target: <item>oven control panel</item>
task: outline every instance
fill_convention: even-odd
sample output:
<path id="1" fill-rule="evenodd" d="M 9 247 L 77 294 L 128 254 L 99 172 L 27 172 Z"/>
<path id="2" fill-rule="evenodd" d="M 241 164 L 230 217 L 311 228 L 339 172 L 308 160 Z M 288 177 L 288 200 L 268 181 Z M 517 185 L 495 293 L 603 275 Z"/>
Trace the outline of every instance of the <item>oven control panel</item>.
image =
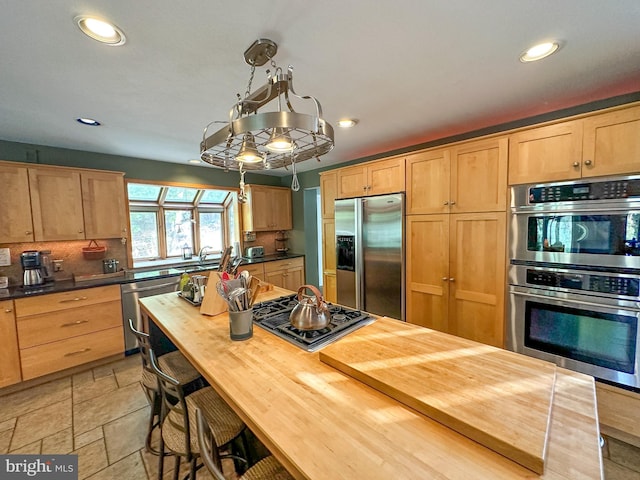
<path id="1" fill-rule="evenodd" d="M 609 181 L 591 182 L 530 187 L 528 198 L 529 204 L 547 203 L 573 201 L 606 200 L 617 199 L 636 198 L 640 197 L 640 179 L 634 178 Z"/>
<path id="2" fill-rule="evenodd" d="M 526 278 L 527 283 L 533 285 L 564 288 L 593 292 L 603 293 L 633 297 L 638 297 L 640 293 L 640 279 L 631 277 L 614 276 L 586 273 L 577 273 L 544 271 L 533 269 L 527 269 Z"/>

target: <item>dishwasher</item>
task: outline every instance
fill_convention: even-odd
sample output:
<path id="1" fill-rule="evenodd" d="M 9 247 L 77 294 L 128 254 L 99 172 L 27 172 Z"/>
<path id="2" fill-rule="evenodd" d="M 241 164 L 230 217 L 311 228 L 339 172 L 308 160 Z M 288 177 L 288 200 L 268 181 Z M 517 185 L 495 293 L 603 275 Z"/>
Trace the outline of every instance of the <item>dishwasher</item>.
<path id="1" fill-rule="evenodd" d="M 180 279 L 180 275 L 175 276 L 135 281 L 131 283 L 121 284 L 121 292 L 125 345 L 125 355 L 130 355 L 138 351 L 138 345 L 135 337 L 129 328 L 129 319 L 132 319 L 137 329 L 144 330 L 140 313 L 140 308 L 138 300 L 142 298 L 160 294 L 174 292 L 178 290 Z"/>

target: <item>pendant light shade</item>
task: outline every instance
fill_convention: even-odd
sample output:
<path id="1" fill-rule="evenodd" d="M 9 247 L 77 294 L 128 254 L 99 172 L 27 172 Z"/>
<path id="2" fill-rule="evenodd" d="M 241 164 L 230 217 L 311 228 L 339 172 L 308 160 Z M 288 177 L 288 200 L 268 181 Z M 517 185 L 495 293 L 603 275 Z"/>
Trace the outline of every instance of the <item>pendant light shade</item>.
<path id="1" fill-rule="evenodd" d="M 255 141 L 254 137 L 250 132 L 244 135 L 240 150 L 234 159 L 238 162 L 249 163 L 254 163 L 261 162 L 263 159 L 258 150 Z"/>
<path id="2" fill-rule="evenodd" d="M 293 142 L 291 136 L 285 128 L 279 127 L 275 127 L 272 132 L 269 140 L 266 146 L 267 149 L 274 152 L 287 152 L 291 151 L 294 147 Z"/>

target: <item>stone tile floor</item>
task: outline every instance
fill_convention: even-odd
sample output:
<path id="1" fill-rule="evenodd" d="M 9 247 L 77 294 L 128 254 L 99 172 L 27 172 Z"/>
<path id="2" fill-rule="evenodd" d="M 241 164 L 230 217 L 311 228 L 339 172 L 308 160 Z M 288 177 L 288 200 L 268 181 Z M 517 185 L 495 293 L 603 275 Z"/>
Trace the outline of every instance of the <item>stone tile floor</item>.
<path id="1" fill-rule="evenodd" d="M 79 478 L 94 480 L 129 479 L 156 479 L 158 458 L 144 451 L 144 442 L 149 412 L 149 407 L 140 383 L 141 365 L 138 354 L 103 366 L 0 397 L 0 453 L 47 454 L 77 453 L 79 462 Z M 640 449 L 607 436 L 603 454 L 606 480 L 640 480 Z M 173 476 L 173 459 L 165 461 L 165 479 Z M 231 479 L 236 477 L 228 463 L 224 473 Z M 205 469 L 198 471 L 198 479 L 210 478 Z"/>

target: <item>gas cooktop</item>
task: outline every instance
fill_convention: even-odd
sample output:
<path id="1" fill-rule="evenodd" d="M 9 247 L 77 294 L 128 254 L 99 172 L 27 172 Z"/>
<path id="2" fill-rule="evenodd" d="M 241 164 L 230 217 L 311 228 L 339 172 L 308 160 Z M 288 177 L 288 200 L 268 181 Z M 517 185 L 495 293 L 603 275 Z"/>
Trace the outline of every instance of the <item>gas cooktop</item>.
<path id="1" fill-rule="evenodd" d="M 298 303 L 295 294 L 255 304 L 253 308 L 253 320 L 256 325 L 309 352 L 314 352 L 359 328 L 374 322 L 374 318 L 365 312 L 329 303 L 328 308 L 331 315 L 331 322 L 327 327 L 317 330 L 301 330 L 292 326 L 289 319 L 290 313 Z"/>

